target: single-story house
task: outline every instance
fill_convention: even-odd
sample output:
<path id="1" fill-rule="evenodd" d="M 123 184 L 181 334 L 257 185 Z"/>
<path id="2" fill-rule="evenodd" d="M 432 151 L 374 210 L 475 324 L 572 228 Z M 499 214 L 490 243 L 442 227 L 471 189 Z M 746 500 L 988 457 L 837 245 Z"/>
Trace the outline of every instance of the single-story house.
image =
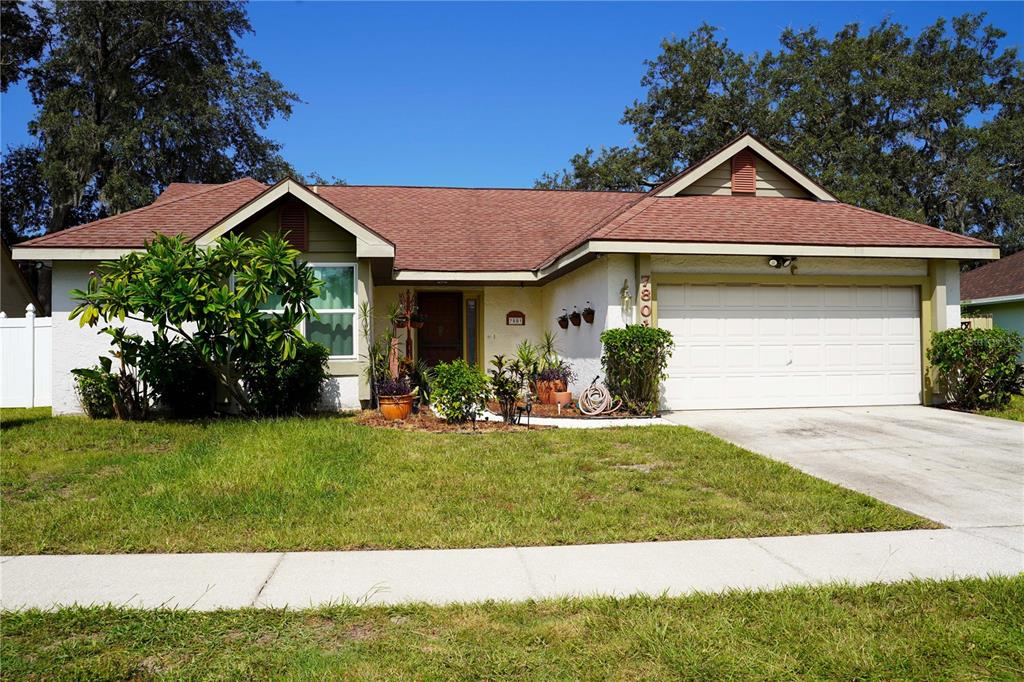
<path id="1" fill-rule="evenodd" d="M 183 235 L 203 246 L 230 232 L 285 231 L 327 284 L 318 322 L 307 323 L 304 334 L 330 347 L 336 406 L 353 408 L 369 397 L 357 317 L 362 301 L 379 312 L 409 289 L 429 321 L 413 333 L 413 353 L 431 362 L 461 358 L 485 366 L 494 354 L 513 354 L 520 339 L 539 340 L 545 331 L 556 331 L 561 353 L 578 371 L 577 390 L 600 372 L 601 331 L 630 323 L 656 325 L 672 332 L 676 346 L 662 390 L 665 409 L 921 404 L 934 399 L 924 354 L 932 331 L 960 325 L 960 259 L 998 259 L 998 249 L 990 243 L 848 205 L 755 138 L 745 134 L 648 192 L 377 186 L 307 186 L 289 178 L 270 187 L 248 178 L 217 185 L 173 184 L 149 206 L 18 244 L 14 257 L 53 263 L 54 411 L 78 412 L 70 369 L 93 364 L 108 349 L 107 338 L 66 318 L 74 306 L 66 292 L 83 286 L 98 261 L 140 249 L 155 232 Z M 593 322 L 561 329 L 557 317 L 589 306 L 595 310 Z"/>
<path id="2" fill-rule="evenodd" d="M 991 316 L 994 326 L 1012 330 L 1024 334 L 1024 250 L 997 261 L 984 265 L 961 275 L 961 305 Z"/>

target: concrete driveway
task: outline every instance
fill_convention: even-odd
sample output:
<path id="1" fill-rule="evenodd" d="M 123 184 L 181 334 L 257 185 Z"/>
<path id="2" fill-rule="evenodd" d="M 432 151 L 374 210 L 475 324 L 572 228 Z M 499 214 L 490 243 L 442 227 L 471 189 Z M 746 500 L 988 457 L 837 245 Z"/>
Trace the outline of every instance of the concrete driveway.
<path id="1" fill-rule="evenodd" d="M 774 409 L 672 412 L 664 415 L 668 421 L 707 431 L 750 450 L 787 463 L 813 475 L 865 493 L 899 507 L 954 528 L 1008 527 L 993 533 L 1021 534 L 1024 529 L 1011 527 L 1024 525 L 1024 423 L 919 406 L 893 407 Z"/>

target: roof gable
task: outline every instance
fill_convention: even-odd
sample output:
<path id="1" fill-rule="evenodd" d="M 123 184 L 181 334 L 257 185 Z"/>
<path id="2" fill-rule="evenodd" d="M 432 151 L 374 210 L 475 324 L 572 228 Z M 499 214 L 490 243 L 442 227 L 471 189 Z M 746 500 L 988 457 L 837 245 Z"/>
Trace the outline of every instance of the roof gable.
<path id="1" fill-rule="evenodd" d="M 325 200 L 305 186 L 290 178 L 278 183 L 242 206 L 196 239 L 196 243 L 201 246 L 211 245 L 220 237 L 276 203 L 289 196 L 302 203 L 353 235 L 356 239 L 356 253 L 358 257 L 394 257 L 395 253 L 394 245 L 378 233 L 336 206 Z"/>
<path id="2" fill-rule="evenodd" d="M 779 196 L 814 199 L 835 202 L 837 198 L 800 170 L 788 162 L 750 134 L 744 134 L 652 190 L 649 194 L 659 197 L 672 197 L 682 195 L 716 195 L 751 194 L 747 171 L 756 171 L 756 196 Z M 742 170 L 737 167 L 735 159 L 743 159 Z M 749 169 L 751 159 L 755 169 Z"/>

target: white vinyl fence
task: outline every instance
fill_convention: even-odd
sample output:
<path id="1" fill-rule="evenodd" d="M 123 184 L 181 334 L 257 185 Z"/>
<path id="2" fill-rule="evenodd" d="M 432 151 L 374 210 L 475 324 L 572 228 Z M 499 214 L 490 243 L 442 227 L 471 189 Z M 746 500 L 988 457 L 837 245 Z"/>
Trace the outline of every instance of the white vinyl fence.
<path id="1" fill-rule="evenodd" d="M 8 318 L 5 313 L 0 312 L 0 407 L 34 407 L 51 405 L 51 358 L 52 336 L 51 317 L 36 318 L 34 305 L 28 304 L 24 317 Z"/>

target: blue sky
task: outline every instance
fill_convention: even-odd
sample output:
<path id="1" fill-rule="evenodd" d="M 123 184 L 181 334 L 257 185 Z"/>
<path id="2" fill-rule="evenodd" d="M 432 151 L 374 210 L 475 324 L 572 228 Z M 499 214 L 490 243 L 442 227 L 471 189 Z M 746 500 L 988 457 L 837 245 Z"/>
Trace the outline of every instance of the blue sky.
<path id="1" fill-rule="evenodd" d="M 631 131 L 617 123 L 625 106 L 644 94 L 640 86 L 644 59 L 656 57 L 663 37 L 684 36 L 704 21 L 717 25 L 735 48 L 750 52 L 775 48 L 782 28 L 814 26 L 829 34 L 851 21 L 872 25 L 888 15 L 914 32 L 941 16 L 983 11 L 1008 34 L 1006 45 L 1021 45 L 1024 40 L 1024 2 L 780 3 L 670 3 L 352 4 L 321 2 L 253 2 L 248 9 L 255 33 L 243 39 L 245 50 L 302 99 L 290 119 L 273 122 L 268 134 L 284 143 L 285 157 L 301 171 L 339 176 L 351 183 L 527 187 L 544 171 L 563 167 L 570 156 L 586 147 L 629 143 Z M 4 147 L 28 141 L 25 125 L 34 112 L 25 88 L 16 86 L 1 98 L 0 142 Z"/>

